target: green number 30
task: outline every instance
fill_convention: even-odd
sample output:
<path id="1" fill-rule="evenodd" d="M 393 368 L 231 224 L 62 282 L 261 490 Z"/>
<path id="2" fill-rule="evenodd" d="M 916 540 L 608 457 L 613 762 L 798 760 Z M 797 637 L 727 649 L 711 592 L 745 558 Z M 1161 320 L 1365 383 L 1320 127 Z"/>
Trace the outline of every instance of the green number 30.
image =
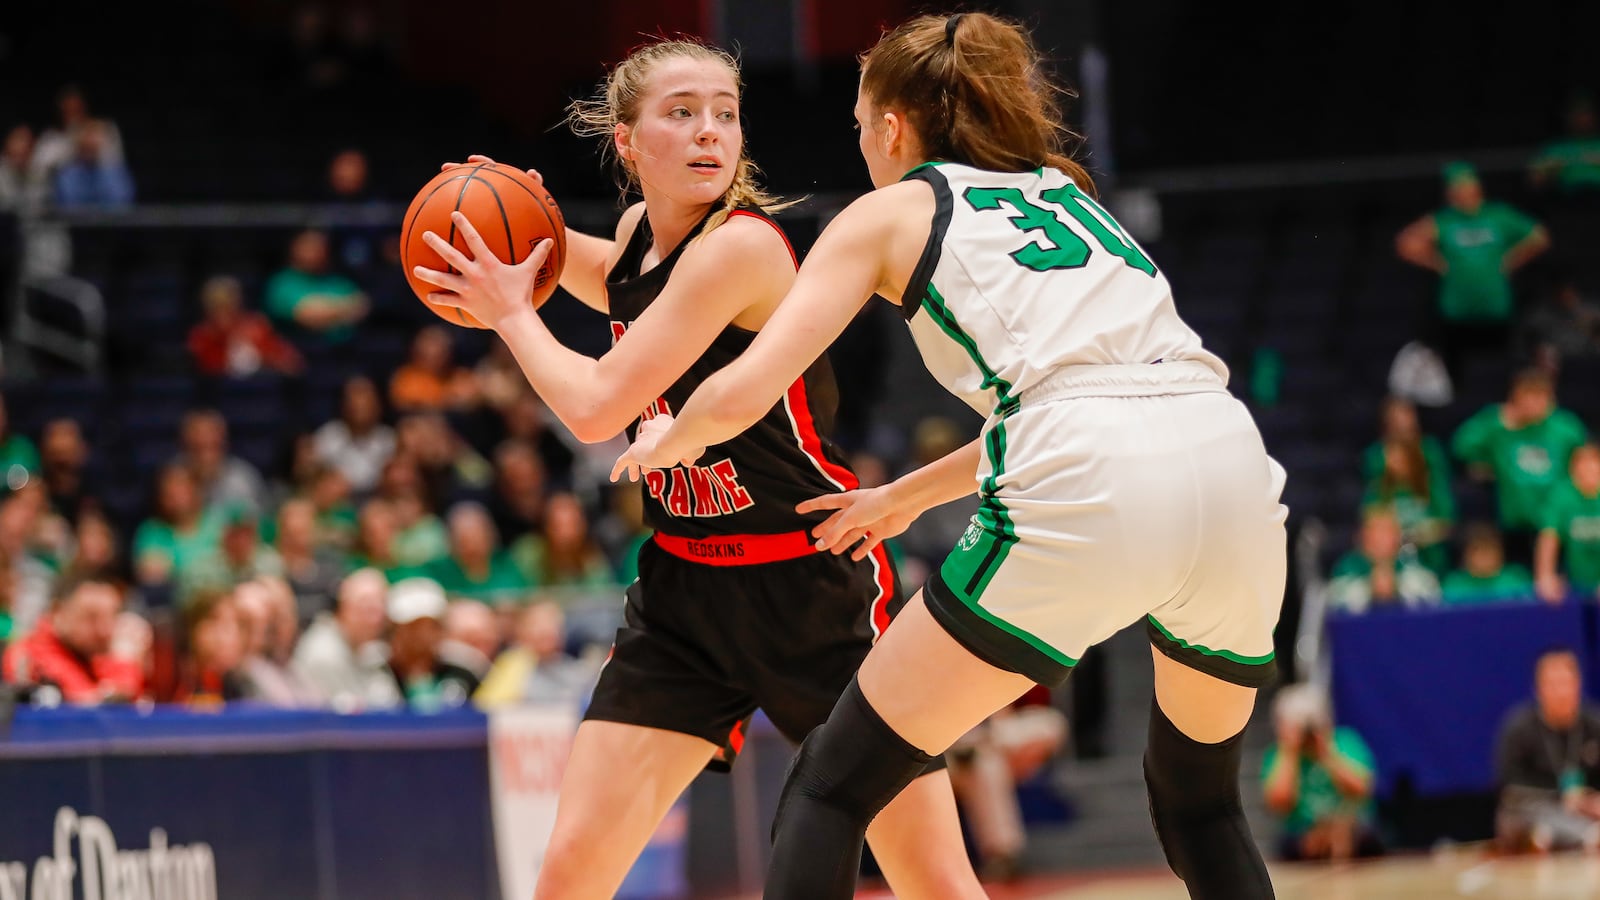
<path id="1" fill-rule="evenodd" d="M 1002 201 L 1016 212 L 1007 219 L 1022 232 L 1041 231 L 1048 246 L 1036 240 L 1009 254 L 1018 264 L 1036 271 L 1078 268 L 1084 266 L 1093 254 L 1089 244 L 1062 221 L 1054 211 L 1030 202 L 1019 189 L 970 187 L 962 196 L 975 211 L 1002 210 Z M 1153 277 L 1156 272 L 1155 266 L 1126 235 L 1110 215 L 1074 185 L 1068 184 L 1040 192 L 1040 199 L 1057 206 L 1090 233 L 1107 252 L 1122 259 L 1127 265 Z"/>

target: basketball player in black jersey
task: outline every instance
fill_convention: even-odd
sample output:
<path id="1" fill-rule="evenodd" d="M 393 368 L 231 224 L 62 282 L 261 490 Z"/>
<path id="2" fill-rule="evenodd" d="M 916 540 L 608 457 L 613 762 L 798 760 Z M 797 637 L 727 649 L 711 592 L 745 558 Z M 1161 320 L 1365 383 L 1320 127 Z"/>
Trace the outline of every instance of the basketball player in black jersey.
<path id="1" fill-rule="evenodd" d="M 860 560 L 818 551 L 809 532 L 827 513 L 799 514 L 795 505 L 817 496 L 855 489 L 856 478 L 826 438 L 837 396 L 826 361 L 814 364 L 752 428 L 709 450 L 696 464 L 652 473 L 645 485 L 647 516 L 656 536 L 640 550 L 639 579 L 627 592 L 625 620 L 574 743 L 536 897 L 611 897 L 667 809 L 702 768 L 733 763 L 749 717 L 758 707 L 796 743 L 823 722 L 902 598 L 883 548 Z M 419 269 L 418 275 L 441 290 L 430 299 L 467 310 L 500 333 L 540 396 L 580 439 L 597 442 L 678 408 L 698 384 L 742 353 L 795 280 L 796 261 L 782 230 L 764 212 L 778 205 L 755 184 L 756 167 L 743 156 L 736 64 L 727 54 L 695 43 L 671 40 L 642 47 L 611 71 L 603 99 L 574 105 L 579 131 L 604 135 L 628 180 L 645 198 L 623 214 L 613 241 L 570 231 L 561 287 L 611 318 L 615 346 L 598 361 L 575 353 L 557 342 L 527 303 L 537 267 L 505 265 L 487 251 L 469 222 L 457 213 L 456 223 L 472 253 L 463 254 L 432 233 L 426 238 L 456 273 Z M 893 890 L 903 899 L 983 897 L 963 848 L 947 774 L 937 761 L 876 818 L 868 838 Z"/>

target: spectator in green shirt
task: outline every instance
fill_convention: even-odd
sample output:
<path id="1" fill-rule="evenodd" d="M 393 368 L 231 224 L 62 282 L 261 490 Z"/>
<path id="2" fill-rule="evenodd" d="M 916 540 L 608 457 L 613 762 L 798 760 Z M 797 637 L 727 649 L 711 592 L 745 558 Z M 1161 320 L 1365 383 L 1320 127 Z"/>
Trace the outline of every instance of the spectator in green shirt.
<path id="1" fill-rule="evenodd" d="M 541 588 L 570 588 L 576 590 L 614 586 L 614 570 L 590 531 L 587 516 L 579 500 L 571 493 L 555 493 L 547 500 L 544 532 L 529 534 L 518 540 L 510 550 L 511 556 L 526 577 Z"/>
<path id="2" fill-rule="evenodd" d="M 1577 97 L 1569 106 L 1567 112 L 1567 136 L 1549 143 L 1543 146 L 1530 165 L 1530 179 L 1536 187 L 1552 187 L 1564 193 L 1583 191 L 1600 191 L 1600 130 L 1592 101 L 1586 97 Z"/>
<path id="3" fill-rule="evenodd" d="M 1448 570 L 1448 549 L 1446 544 L 1456 516 L 1449 461 L 1444 448 L 1437 439 L 1421 433 L 1414 406 L 1404 398 L 1390 397 L 1384 403 L 1380 440 L 1366 449 L 1363 462 L 1366 488 L 1362 503 L 1364 510 L 1379 506 L 1391 507 L 1400 522 L 1403 541 L 1417 548 L 1419 559 L 1438 575 Z"/>
<path id="4" fill-rule="evenodd" d="M 220 542 L 224 519 L 218 509 L 209 509 L 203 505 L 196 479 L 187 467 L 170 463 L 160 471 L 157 481 L 154 515 L 139 525 L 133 537 L 132 551 L 136 580 L 146 588 L 160 588 L 173 585 L 191 568 L 214 551 Z"/>
<path id="5" fill-rule="evenodd" d="M 273 276 L 266 284 L 264 306 L 269 316 L 281 322 L 295 325 L 307 332 L 323 336 L 330 342 L 342 342 L 352 337 L 354 325 L 366 317 L 369 307 L 368 298 L 353 281 L 329 271 L 328 237 L 321 231 L 309 229 L 296 235 L 290 246 L 288 265 Z"/>
<path id="6" fill-rule="evenodd" d="M 1533 531 L 1543 525 L 1543 512 L 1549 492 L 1560 480 L 1572 451 L 1586 441 L 1586 429 L 1575 415 L 1556 406 L 1554 384 L 1548 373 L 1533 368 L 1515 375 L 1506 402 L 1486 407 L 1463 424 L 1452 438 L 1453 453 L 1479 475 L 1486 474 L 1496 482 L 1500 525 L 1506 536 L 1507 557 L 1524 565 L 1532 561 Z"/>
<path id="7" fill-rule="evenodd" d="M 1475 170 L 1466 163 L 1452 163 L 1444 168 L 1446 206 L 1415 221 L 1400 232 L 1395 243 L 1399 258 L 1440 275 L 1431 339 L 1444 357 L 1453 378 L 1459 379 L 1463 360 L 1467 355 L 1485 353 L 1503 355 L 1509 346 L 1509 329 L 1515 307 L 1510 275 L 1548 248 L 1550 238 L 1542 225 L 1506 204 L 1487 202 Z"/>
<path id="8" fill-rule="evenodd" d="M 499 541 L 493 521 L 484 507 L 477 502 L 461 502 L 452 507 L 448 515 L 450 546 L 449 555 L 430 564 L 424 571 L 443 587 L 448 596 L 480 601 L 497 606 L 523 603 L 533 585 L 499 547 Z"/>
<path id="9" fill-rule="evenodd" d="M 403 567 L 396 553 L 396 540 L 398 525 L 393 505 L 386 499 L 374 498 L 365 502 L 360 508 L 354 540 L 348 559 L 348 566 L 350 571 L 368 568 L 380 571 L 391 581 L 396 579 L 395 573 Z"/>
<path id="10" fill-rule="evenodd" d="M 1588 442 L 1573 452 L 1570 463 L 1570 481 L 1555 488 L 1545 508 L 1546 515 L 1536 548 L 1536 567 L 1538 595 L 1549 602 L 1560 602 L 1570 589 L 1586 599 L 1600 599 L 1600 445 Z M 1557 571 L 1557 557 L 1565 557 L 1565 579 Z"/>
<path id="11" fill-rule="evenodd" d="M 178 602 L 185 607 L 194 599 L 209 591 L 228 593 L 238 584 L 259 576 L 283 577 L 283 560 L 273 548 L 262 543 L 257 514 L 253 508 L 239 503 L 227 509 L 222 513 L 223 523 L 220 539 L 214 547 L 185 567 L 179 578 Z"/>
<path id="12" fill-rule="evenodd" d="M 1381 854 L 1382 847 L 1375 830 L 1373 795 L 1375 760 L 1360 734 L 1348 727 L 1335 727 L 1324 696 L 1310 685 L 1288 685 L 1279 690 L 1273 706 L 1277 741 L 1264 755 L 1262 781 L 1266 804 L 1282 821 L 1281 855 L 1288 860 L 1341 860 Z"/>
<path id="13" fill-rule="evenodd" d="M 1353 613 L 1362 613 L 1380 606 L 1402 606 L 1411 607 L 1437 604 L 1441 595 L 1438 578 L 1403 545 L 1401 527 L 1392 509 L 1380 506 L 1365 511 L 1356 548 L 1339 560 L 1331 572 L 1328 590 L 1330 608 Z"/>
<path id="14" fill-rule="evenodd" d="M 1520 565 L 1506 563 L 1501 535 L 1493 526 L 1486 523 L 1474 523 L 1465 530 L 1461 567 L 1449 573 L 1443 581 L 1443 600 L 1446 605 L 1462 605 L 1527 599 L 1533 595 L 1532 579 L 1527 569 Z"/>
<path id="15" fill-rule="evenodd" d="M 40 467 L 40 460 L 36 447 L 30 439 L 11 430 L 4 399 L 0 395 L 0 493 L 16 490 L 38 474 Z"/>

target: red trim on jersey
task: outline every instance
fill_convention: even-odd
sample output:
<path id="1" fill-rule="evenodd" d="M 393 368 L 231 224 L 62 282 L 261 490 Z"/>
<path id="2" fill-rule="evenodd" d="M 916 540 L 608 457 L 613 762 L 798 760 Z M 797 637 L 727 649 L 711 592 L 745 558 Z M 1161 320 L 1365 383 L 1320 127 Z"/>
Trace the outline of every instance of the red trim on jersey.
<path id="1" fill-rule="evenodd" d="M 803 375 L 792 384 L 787 393 L 787 398 L 797 429 L 797 434 L 802 450 L 822 472 L 839 484 L 847 491 L 856 489 L 859 485 L 857 478 L 848 468 L 829 460 L 823 451 L 822 443 L 809 407 Z"/>
<path id="2" fill-rule="evenodd" d="M 880 542 L 869 554 L 876 564 L 874 568 L 879 591 L 871 604 L 871 619 L 874 635 L 874 643 L 890 625 L 889 603 L 894 595 L 894 576 L 890 558 L 884 545 Z"/>
<path id="3" fill-rule="evenodd" d="M 702 538 L 688 538 L 657 533 L 653 535 L 654 542 L 666 552 L 688 561 L 715 566 L 741 566 L 786 561 L 819 552 L 806 530 L 776 534 L 721 535 Z"/>
<path id="4" fill-rule="evenodd" d="M 727 744 L 733 756 L 737 756 L 741 752 L 746 739 L 745 728 L 747 720 L 739 720 L 730 732 Z"/>
<path id="5" fill-rule="evenodd" d="M 767 223 L 775 230 L 783 241 L 797 269 L 799 265 L 797 256 L 783 229 L 770 219 L 751 211 L 737 209 L 730 212 L 729 217 L 740 216 L 750 217 Z"/>

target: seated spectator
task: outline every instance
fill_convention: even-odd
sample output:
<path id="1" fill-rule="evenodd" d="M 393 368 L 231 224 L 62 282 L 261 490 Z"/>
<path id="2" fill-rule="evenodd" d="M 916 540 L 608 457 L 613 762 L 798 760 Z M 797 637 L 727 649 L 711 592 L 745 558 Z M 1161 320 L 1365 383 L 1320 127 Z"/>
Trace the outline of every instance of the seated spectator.
<path id="1" fill-rule="evenodd" d="M 0 553 L 8 563 L 0 576 L 8 578 L 11 597 L 9 607 L 15 633 L 26 634 L 46 611 L 57 572 L 71 553 L 72 536 L 62 520 L 49 512 L 44 493 L 37 483 L 31 482 L 0 500 Z"/>
<path id="2" fill-rule="evenodd" d="M 115 210 L 131 206 L 134 199 L 134 186 L 131 174 L 124 163 L 108 159 L 103 151 L 107 139 L 105 123 L 94 121 L 85 124 L 76 135 L 74 158 L 55 171 L 53 183 L 54 200 L 57 207 L 64 210 L 83 209 Z"/>
<path id="3" fill-rule="evenodd" d="M 1449 573 L 1443 581 L 1443 601 L 1447 606 L 1530 599 L 1533 595 L 1533 580 L 1525 566 L 1505 563 L 1503 544 L 1498 531 L 1488 523 L 1475 523 L 1467 529 L 1464 535 L 1461 567 Z"/>
<path id="4" fill-rule="evenodd" d="M 1546 515 L 1538 540 L 1536 555 L 1536 585 L 1540 598 L 1557 603 L 1566 596 L 1569 588 L 1585 599 L 1600 600 L 1600 444 L 1586 443 L 1573 452 L 1570 462 L 1570 481 L 1552 491 L 1545 508 Z M 1558 573 L 1557 558 L 1564 560 L 1565 579 Z"/>
<path id="5" fill-rule="evenodd" d="M 407 416 L 400 421 L 397 430 L 397 452 L 409 457 L 417 467 L 424 490 L 432 506 L 441 509 L 466 494 L 476 495 L 488 490 L 493 478 L 493 468 L 477 451 L 460 439 L 441 414 L 424 412 Z"/>
<path id="6" fill-rule="evenodd" d="M 309 499 L 291 498 L 281 505 L 278 512 L 275 545 L 282 573 L 297 603 L 299 619 L 309 622 L 315 615 L 332 609 L 339 584 L 348 568 L 348 563 L 341 552 L 329 545 L 317 543 L 316 507 Z"/>
<path id="7" fill-rule="evenodd" d="M 504 428 L 503 440 L 519 442 L 534 448 L 544 466 L 548 482 L 559 485 L 570 485 L 587 480 L 591 483 L 607 482 L 610 468 L 600 465 L 608 451 L 605 444 L 585 445 L 578 440 L 530 388 L 517 397 L 501 412 Z M 618 439 L 625 440 L 625 434 L 621 434 Z"/>
<path id="8" fill-rule="evenodd" d="M 368 377 L 357 376 L 344 383 L 340 417 L 324 424 L 315 431 L 314 444 L 316 455 L 322 462 L 339 470 L 352 490 L 359 495 L 370 493 L 376 486 L 383 467 L 394 453 L 396 442 L 394 430 L 383 423 L 381 401 L 376 387 Z"/>
<path id="9" fill-rule="evenodd" d="M 287 266 L 271 277 L 265 287 L 264 308 L 268 315 L 279 322 L 319 336 L 331 343 L 342 343 L 354 335 L 354 326 L 367 316 L 369 305 L 367 297 L 355 283 L 329 271 L 328 237 L 321 231 L 306 230 L 297 235 L 291 244 Z"/>
<path id="10" fill-rule="evenodd" d="M 390 384 L 390 401 L 397 412 L 441 411 L 466 409 L 479 403 L 479 389 L 471 370 L 455 365 L 452 359 L 452 345 L 450 336 L 443 326 L 431 325 L 421 329 L 415 336 L 408 359 L 393 375 Z"/>
<path id="11" fill-rule="evenodd" d="M 148 624 L 131 613 L 123 613 L 120 587 L 104 574 L 84 572 L 61 579 L 54 587 L 49 615 L 41 619 L 31 633 L 7 647 L 0 670 L 5 682 L 52 693 L 62 702 L 75 705 L 127 702 L 140 698 L 144 691 L 144 670 L 152 636 Z"/>
<path id="12" fill-rule="evenodd" d="M 300 631 L 295 597 L 288 583 L 279 578 L 261 577 L 240 583 L 232 594 L 246 637 L 246 658 L 238 670 L 245 698 L 281 708 L 313 708 L 323 705 L 323 698 L 290 665 Z"/>
<path id="13" fill-rule="evenodd" d="M 1577 96 L 1569 104 L 1566 114 L 1567 136 L 1553 141 L 1542 147 L 1530 166 L 1530 179 L 1536 187 L 1551 188 L 1568 194 L 1600 191 L 1600 132 L 1592 101 L 1586 96 Z"/>
<path id="14" fill-rule="evenodd" d="M 1016 785 L 1033 777 L 1060 751 L 1067 737 L 1066 717 L 1049 704 L 1049 692 L 1037 687 L 1017 703 L 998 712 L 956 742 L 947 752 L 952 786 L 963 816 L 969 824 L 981 863 L 979 874 L 985 880 L 1009 880 L 1018 874 L 1026 844 L 1026 833 Z"/>
<path id="15" fill-rule="evenodd" d="M 599 588 L 614 585 L 612 568 L 589 531 L 587 516 L 577 498 L 569 493 L 557 493 L 550 497 L 546 508 L 544 532 L 524 535 L 510 548 L 510 555 L 525 577 L 537 587 Z"/>
<path id="16" fill-rule="evenodd" d="M 479 680 L 468 670 L 441 657 L 440 650 L 444 637 L 442 623 L 448 605 L 444 590 L 430 578 L 412 577 L 396 582 L 390 590 L 388 613 L 392 627 L 389 666 L 396 686 L 412 710 L 427 712 L 465 705 L 479 686 Z"/>
<path id="17" fill-rule="evenodd" d="M 356 534 L 349 558 L 351 569 L 372 568 L 388 574 L 402 567 L 395 550 L 398 527 L 393 504 L 381 498 L 374 498 L 366 502 L 360 509 Z"/>
<path id="18" fill-rule="evenodd" d="M 137 526 L 132 543 L 133 566 L 138 584 L 147 587 L 173 586 L 191 567 L 214 551 L 221 539 L 224 518 L 220 510 L 208 509 L 202 505 L 198 485 L 189 468 L 179 464 L 169 464 L 158 473 L 153 516 Z"/>
<path id="19" fill-rule="evenodd" d="M 473 698 L 475 705 L 487 709 L 522 704 L 553 704 L 578 705 L 586 699 L 598 674 L 599 665 L 592 661 L 573 657 L 566 653 L 565 615 L 557 604 L 546 601 L 531 604 L 518 613 L 512 646 L 501 653 Z"/>
<path id="20" fill-rule="evenodd" d="M 1497 487 L 1499 524 L 1504 533 L 1508 559 L 1525 564 L 1531 563 L 1534 531 L 1542 524 L 1542 515 L 1551 489 L 1563 479 L 1563 462 L 1586 440 L 1586 428 L 1574 414 L 1556 406 L 1554 384 L 1547 373 L 1530 368 L 1519 373 L 1513 380 L 1506 402 L 1486 407 L 1463 423 L 1451 441 L 1455 455 L 1470 466 L 1474 474 L 1493 478 Z"/>
<path id="21" fill-rule="evenodd" d="M 654 532 L 645 522 L 643 491 L 634 485 L 619 484 L 609 492 L 610 512 L 598 522 L 595 529 L 596 537 L 606 557 L 613 562 L 617 585 L 631 585 L 638 577 L 638 555 L 643 545 L 649 541 Z"/>
<path id="22" fill-rule="evenodd" d="M 172 701 L 198 708 L 214 708 L 246 697 L 246 679 L 242 668 L 247 656 L 246 633 L 231 591 L 205 589 L 197 592 L 185 610 L 186 653 L 181 666 Z"/>
<path id="23" fill-rule="evenodd" d="M 119 130 L 112 120 L 92 115 L 86 96 L 76 85 L 66 85 L 57 94 L 58 124 L 40 134 L 34 156 L 34 166 L 49 178 L 60 168 L 71 162 L 77 151 L 80 135 L 85 131 L 98 127 L 100 132 L 99 161 L 120 165 L 124 163 L 123 144 Z"/>
<path id="24" fill-rule="evenodd" d="M 200 290 L 204 318 L 191 329 L 187 343 L 196 372 L 207 377 L 246 377 L 265 370 L 292 375 L 303 370 L 303 362 L 298 352 L 276 332 L 264 315 L 244 308 L 243 289 L 236 278 L 218 275 L 207 280 Z"/>
<path id="25" fill-rule="evenodd" d="M 382 572 L 367 567 L 351 573 L 340 585 L 335 612 L 318 616 L 299 641 L 291 664 L 293 671 L 328 700 L 334 710 L 344 713 L 401 706 L 402 698 L 389 671 L 385 647 L 380 640 L 385 633 L 389 583 Z"/>
<path id="26" fill-rule="evenodd" d="M 502 340 L 490 342 L 490 347 L 472 370 L 483 403 L 496 412 L 503 412 L 526 395 L 533 393 L 532 388 L 508 346 Z"/>
<path id="27" fill-rule="evenodd" d="M 1527 850 L 1600 849 L 1600 733 L 1600 713 L 1583 700 L 1580 667 L 1576 653 L 1560 647 L 1542 653 L 1535 666 L 1535 701 L 1512 711 L 1502 725 L 1497 742 L 1497 772 L 1500 794 L 1496 823 L 1497 841 L 1504 850 L 1512 852 Z"/>
<path id="28" fill-rule="evenodd" d="M 1440 599 L 1441 589 L 1437 577 L 1416 559 L 1414 553 L 1404 552 L 1400 524 L 1392 510 L 1380 507 L 1365 511 L 1355 549 L 1345 555 L 1333 568 L 1328 587 L 1330 608 L 1358 614 L 1376 607 L 1401 605 L 1411 607 L 1436 604 Z"/>
<path id="29" fill-rule="evenodd" d="M 74 525 L 81 515 L 98 508 L 98 489 L 85 472 L 90 453 L 78 423 L 71 418 L 58 418 L 47 422 L 41 433 L 40 450 L 40 476 L 48 495 L 51 511 Z"/>
<path id="30" fill-rule="evenodd" d="M 185 569 L 179 580 L 178 602 L 184 606 L 189 605 L 196 594 L 201 591 L 230 592 L 236 584 L 262 575 L 283 576 L 283 562 L 275 550 L 261 542 L 256 511 L 247 507 L 235 506 L 224 513 L 222 533 L 217 546 Z"/>
<path id="31" fill-rule="evenodd" d="M 530 444 L 516 440 L 507 440 L 495 450 L 495 478 L 490 504 L 491 513 L 499 533 L 512 543 L 523 535 L 536 531 L 542 526 L 546 496 L 546 472 L 542 461 Z"/>
<path id="32" fill-rule="evenodd" d="M 358 512 L 351 500 L 349 483 L 338 469 L 324 465 L 312 478 L 309 497 L 315 509 L 317 542 L 332 548 L 341 553 L 346 553 L 354 546 L 357 527 Z"/>
<path id="33" fill-rule="evenodd" d="M 1585 297 L 1573 280 L 1569 278 L 1558 283 L 1547 301 L 1529 313 L 1522 323 L 1521 332 L 1523 356 L 1547 371 L 1556 372 L 1563 361 L 1600 358 L 1600 305 Z"/>
<path id="34" fill-rule="evenodd" d="M 25 484 L 39 472 L 40 461 L 37 449 L 29 437 L 12 431 L 3 396 L 0 396 L 0 478 L 4 479 L 0 486 L 0 493 L 15 490 Z"/>
<path id="35" fill-rule="evenodd" d="M 1447 206 L 1408 225 L 1396 238 L 1397 254 L 1404 260 L 1439 274 L 1439 292 L 1429 339 L 1444 358 L 1453 379 L 1460 381 L 1463 361 L 1470 355 L 1489 354 L 1503 358 L 1508 348 L 1509 327 L 1515 307 L 1510 275 L 1549 247 L 1549 235 L 1541 224 L 1507 205 L 1487 202 L 1475 170 L 1467 163 L 1452 163 L 1444 169 Z"/>
<path id="36" fill-rule="evenodd" d="M 1273 706 L 1277 741 L 1263 757 L 1262 781 L 1267 807 L 1282 820 L 1281 857 L 1287 860 L 1341 860 L 1376 855 L 1383 851 L 1375 831 L 1372 796 L 1375 764 L 1372 753 L 1358 733 L 1347 726 L 1335 727 L 1324 696 L 1310 685 L 1288 685 L 1279 690 Z"/>
<path id="37" fill-rule="evenodd" d="M 50 175 L 34 162 L 37 157 L 33 132 L 27 125 L 17 125 L 8 132 L 4 144 L 0 146 L 0 213 L 12 212 L 17 218 L 17 226 L 21 242 L 20 275 L 28 279 L 52 279 L 68 275 L 71 263 L 71 235 L 67 225 L 46 219 L 53 198 Z"/>
<path id="38" fill-rule="evenodd" d="M 448 535 L 443 524 L 434 513 L 416 465 L 407 455 L 397 454 L 385 467 L 380 483 L 379 495 L 388 502 L 393 515 L 395 529 L 391 551 L 397 566 L 420 568 L 448 555 L 449 549 Z"/>
<path id="39" fill-rule="evenodd" d="M 207 507 L 219 509 L 241 506 L 257 511 L 264 509 L 267 496 L 266 484 L 253 464 L 229 453 L 227 421 L 215 410 L 195 410 L 186 414 L 180 426 L 180 452 L 175 461 L 189 467 L 196 479 Z"/>
<path id="40" fill-rule="evenodd" d="M 480 600 L 453 600 L 448 604 L 443 621 L 444 638 L 440 648 L 440 655 L 445 660 L 466 669 L 480 680 L 486 675 L 503 645 L 500 614 Z"/>
<path id="41" fill-rule="evenodd" d="M 99 510 L 88 510 L 78 519 L 74 532 L 74 549 L 62 574 L 68 574 L 90 571 L 117 573 L 121 571 L 123 561 L 120 556 L 118 536 L 109 520 Z"/>
<path id="42" fill-rule="evenodd" d="M 423 573 L 441 585 L 450 598 L 477 600 L 492 605 L 521 604 L 532 586 L 530 581 L 501 549 L 494 525 L 486 510 L 478 503 L 464 502 L 451 507 L 448 517 L 450 548 L 449 554 L 424 568 Z"/>

